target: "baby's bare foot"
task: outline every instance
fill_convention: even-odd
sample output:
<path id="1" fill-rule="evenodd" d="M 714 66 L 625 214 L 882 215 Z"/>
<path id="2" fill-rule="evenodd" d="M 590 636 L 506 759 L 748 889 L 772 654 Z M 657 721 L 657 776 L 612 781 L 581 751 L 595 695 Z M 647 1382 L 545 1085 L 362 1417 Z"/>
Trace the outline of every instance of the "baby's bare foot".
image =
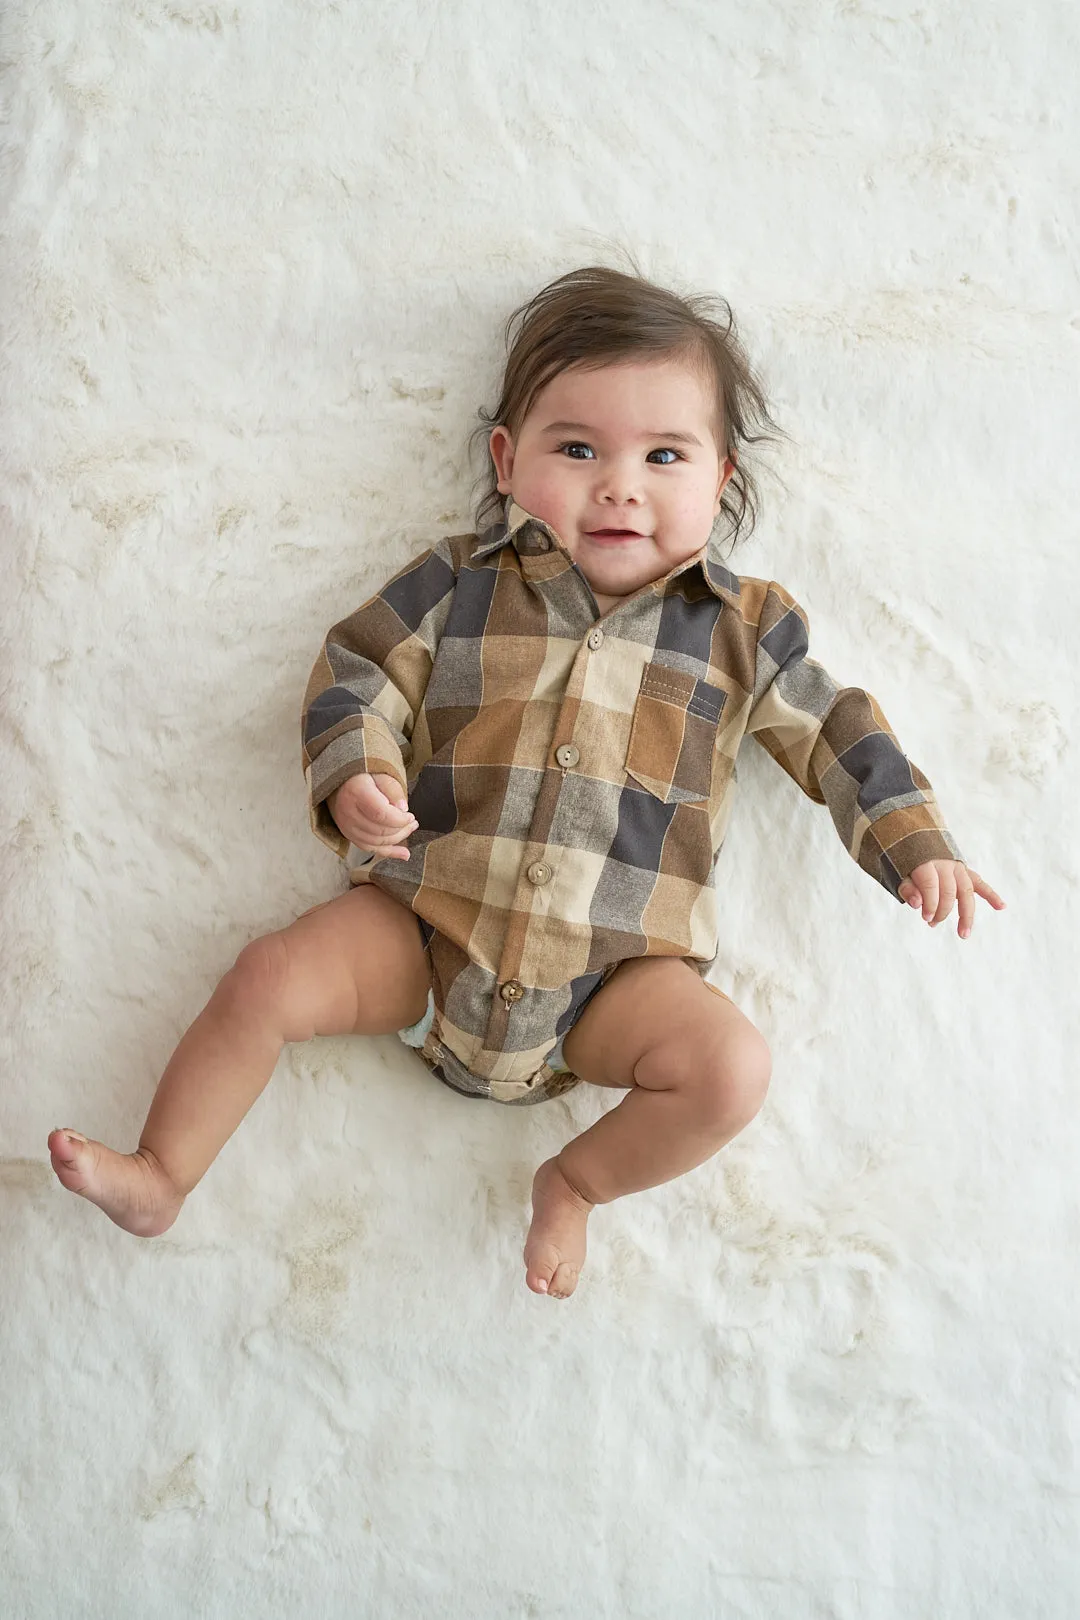
<path id="1" fill-rule="evenodd" d="M 586 1254 L 586 1223 L 594 1205 L 582 1197 L 565 1179 L 554 1158 L 541 1165 L 535 1175 L 532 1192 L 533 1216 L 524 1251 L 527 1285 L 533 1292 L 546 1293 L 555 1298 L 566 1298 L 574 1291 Z"/>
<path id="2" fill-rule="evenodd" d="M 99 1206 L 117 1225 L 138 1236 L 156 1236 L 173 1224 L 184 1199 L 154 1156 L 142 1148 L 131 1154 L 120 1154 L 97 1141 L 89 1140 L 76 1131 L 57 1129 L 47 1138 L 53 1167 L 62 1185 Z"/>

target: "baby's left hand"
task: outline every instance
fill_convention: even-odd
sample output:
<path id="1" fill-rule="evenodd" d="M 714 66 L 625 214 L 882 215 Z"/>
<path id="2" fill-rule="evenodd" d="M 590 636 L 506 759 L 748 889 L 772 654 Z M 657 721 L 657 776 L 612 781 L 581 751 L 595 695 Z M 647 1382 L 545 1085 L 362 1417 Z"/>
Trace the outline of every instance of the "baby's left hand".
<path id="1" fill-rule="evenodd" d="M 980 876 L 962 862 L 949 860 L 932 860 L 917 867 L 899 887 L 899 896 L 914 908 L 921 907 L 923 919 L 933 927 L 947 918 L 955 901 L 958 906 L 958 933 L 961 938 L 969 937 L 974 920 L 976 894 L 988 901 L 996 911 L 1004 909 L 1006 903 Z"/>

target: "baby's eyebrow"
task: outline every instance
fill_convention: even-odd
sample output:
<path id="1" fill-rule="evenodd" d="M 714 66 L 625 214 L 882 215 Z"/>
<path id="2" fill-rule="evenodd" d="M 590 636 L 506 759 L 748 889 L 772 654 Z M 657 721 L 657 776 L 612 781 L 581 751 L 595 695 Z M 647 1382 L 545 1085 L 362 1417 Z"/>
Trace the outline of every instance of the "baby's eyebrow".
<path id="1" fill-rule="evenodd" d="M 691 433 L 674 430 L 662 432 L 649 431 L 642 435 L 642 439 L 682 444 L 701 447 L 701 441 Z M 545 434 L 549 433 L 575 431 L 591 434 L 597 431 L 585 423 L 564 421 L 558 421 L 549 424 L 540 431 Z"/>

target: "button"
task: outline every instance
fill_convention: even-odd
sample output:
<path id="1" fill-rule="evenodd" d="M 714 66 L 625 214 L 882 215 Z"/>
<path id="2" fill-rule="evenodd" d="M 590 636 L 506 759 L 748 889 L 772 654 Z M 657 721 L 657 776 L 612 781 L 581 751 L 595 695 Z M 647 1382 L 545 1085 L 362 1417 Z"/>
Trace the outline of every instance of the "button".
<path id="1" fill-rule="evenodd" d="M 579 750 L 572 744 L 563 744 L 556 749 L 555 758 L 560 767 L 569 768 L 575 765 L 580 757 Z"/>
<path id="2" fill-rule="evenodd" d="M 550 882 L 553 875 L 552 868 L 544 862 L 538 861 L 533 863 L 528 867 L 526 876 L 531 883 L 537 886 L 542 886 Z"/>
<path id="3" fill-rule="evenodd" d="M 519 981 L 511 980 L 503 984 L 500 988 L 500 994 L 505 1003 L 509 1005 L 518 1001 L 524 996 L 524 988 Z"/>
<path id="4" fill-rule="evenodd" d="M 535 536 L 534 543 L 537 550 L 541 552 L 549 551 L 551 543 L 546 535 L 540 533 Z"/>
<path id="5" fill-rule="evenodd" d="M 590 650 L 597 651 L 602 645 L 604 638 L 604 633 L 602 629 L 598 628 L 594 628 L 589 635 L 587 639 L 587 644 Z"/>

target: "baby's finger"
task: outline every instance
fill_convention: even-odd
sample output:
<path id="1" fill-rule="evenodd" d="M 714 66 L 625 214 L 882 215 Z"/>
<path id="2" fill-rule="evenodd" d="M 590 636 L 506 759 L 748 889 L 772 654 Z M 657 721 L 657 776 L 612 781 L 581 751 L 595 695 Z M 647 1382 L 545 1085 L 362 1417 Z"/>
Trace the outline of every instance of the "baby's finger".
<path id="1" fill-rule="evenodd" d="M 385 801 L 385 806 L 396 815 L 401 812 L 408 813 L 408 803 L 407 796 L 403 796 L 401 783 L 393 776 L 386 773 L 374 773 L 372 779 L 382 794 Z"/>
<path id="2" fill-rule="evenodd" d="M 976 893 L 998 910 L 1005 909 L 1006 903 L 989 884 L 970 868 L 968 868 L 968 874 L 971 879 Z"/>
<path id="3" fill-rule="evenodd" d="M 409 859 L 411 852 L 407 847 L 396 843 L 381 843 L 374 840 L 350 840 L 359 849 L 380 859 L 387 857 Z"/>
<path id="4" fill-rule="evenodd" d="M 939 872 L 939 898 L 931 926 L 936 926 L 947 918 L 951 911 L 957 897 L 956 881 L 954 868 L 947 868 Z"/>
<path id="5" fill-rule="evenodd" d="M 939 892 L 939 880 L 937 868 L 932 865 L 928 865 L 922 877 L 919 885 L 922 898 L 922 917 L 924 921 L 930 922 L 936 912 Z"/>
<path id="6" fill-rule="evenodd" d="M 401 810 L 392 802 L 375 777 L 368 775 L 359 779 L 355 803 L 359 813 L 380 826 L 398 832 L 406 822 L 412 819 L 407 810 Z M 398 787 L 395 781 L 394 790 Z"/>
<path id="7" fill-rule="evenodd" d="M 961 938 L 967 938 L 970 934 L 974 919 L 975 905 L 975 895 L 969 872 L 965 866 L 957 870 L 958 933 Z"/>
<path id="8" fill-rule="evenodd" d="M 348 835 L 352 841 L 361 847 L 382 849 L 391 845 L 400 845 L 403 839 L 409 837 L 419 826 L 411 816 L 404 827 L 389 828 L 383 824 L 360 820 L 354 822 Z"/>

